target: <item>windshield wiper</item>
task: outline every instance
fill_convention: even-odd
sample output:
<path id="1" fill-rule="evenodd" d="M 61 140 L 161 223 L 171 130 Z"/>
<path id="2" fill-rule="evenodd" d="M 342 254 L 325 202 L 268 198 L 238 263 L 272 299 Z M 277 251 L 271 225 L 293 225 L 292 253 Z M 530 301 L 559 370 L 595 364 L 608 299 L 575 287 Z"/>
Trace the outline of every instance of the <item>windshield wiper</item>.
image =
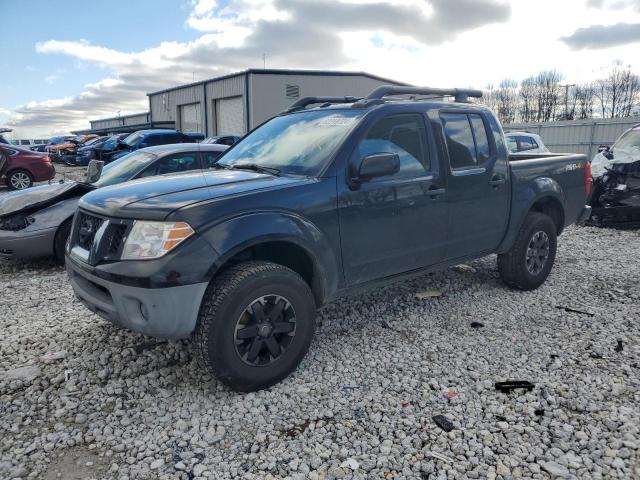
<path id="1" fill-rule="evenodd" d="M 257 172 L 268 173 L 277 176 L 280 174 L 280 170 L 273 167 L 269 167 L 261 165 L 254 163 L 240 163 L 234 164 L 229 165 L 229 168 L 234 169 L 240 169 L 249 170 Z"/>

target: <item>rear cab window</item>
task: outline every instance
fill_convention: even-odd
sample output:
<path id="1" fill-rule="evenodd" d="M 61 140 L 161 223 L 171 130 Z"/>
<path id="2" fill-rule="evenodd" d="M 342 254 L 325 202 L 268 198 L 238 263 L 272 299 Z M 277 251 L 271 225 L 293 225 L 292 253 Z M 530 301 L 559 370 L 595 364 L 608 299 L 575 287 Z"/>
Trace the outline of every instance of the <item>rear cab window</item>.
<path id="1" fill-rule="evenodd" d="M 485 124 L 481 115 L 477 113 L 465 113 L 441 112 L 440 117 L 443 124 L 451 170 L 465 170 L 481 167 L 491 158 L 491 148 L 488 133 Z"/>

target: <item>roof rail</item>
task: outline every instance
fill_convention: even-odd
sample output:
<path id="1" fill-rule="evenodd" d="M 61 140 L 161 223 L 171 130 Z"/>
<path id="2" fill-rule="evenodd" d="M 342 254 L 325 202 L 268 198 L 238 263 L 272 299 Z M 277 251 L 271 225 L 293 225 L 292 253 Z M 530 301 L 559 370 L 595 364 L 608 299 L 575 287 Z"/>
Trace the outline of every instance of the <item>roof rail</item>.
<path id="1" fill-rule="evenodd" d="M 407 94 L 422 95 L 451 96 L 455 97 L 455 102 L 468 102 L 469 97 L 479 98 L 483 96 L 481 90 L 454 88 L 448 89 L 425 87 L 412 87 L 388 85 L 382 85 L 374 90 L 364 99 L 362 103 L 375 103 L 382 100 L 384 96 L 395 95 L 409 95 Z"/>
<path id="2" fill-rule="evenodd" d="M 293 104 L 287 109 L 282 113 L 290 113 L 299 110 L 303 109 L 307 106 L 313 104 L 318 104 L 349 103 L 353 103 L 361 99 L 361 97 L 346 96 L 342 97 L 333 97 L 327 96 L 313 97 L 304 97 L 300 99 Z"/>

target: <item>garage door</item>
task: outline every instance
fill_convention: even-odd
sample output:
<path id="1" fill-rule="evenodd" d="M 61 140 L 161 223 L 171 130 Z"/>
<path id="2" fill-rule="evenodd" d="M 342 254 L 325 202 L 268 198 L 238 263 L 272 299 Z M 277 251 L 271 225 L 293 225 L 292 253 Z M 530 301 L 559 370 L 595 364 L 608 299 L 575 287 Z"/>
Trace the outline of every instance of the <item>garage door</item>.
<path id="1" fill-rule="evenodd" d="M 236 97 L 226 98 L 217 100 L 217 135 L 243 135 L 245 131 L 244 112 L 244 103 L 242 95 Z"/>
<path id="2" fill-rule="evenodd" d="M 180 122 L 180 128 L 182 132 L 202 132 L 201 122 L 202 116 L 199 102 L 194 104 L 184 105 L 179 106 Z"/>

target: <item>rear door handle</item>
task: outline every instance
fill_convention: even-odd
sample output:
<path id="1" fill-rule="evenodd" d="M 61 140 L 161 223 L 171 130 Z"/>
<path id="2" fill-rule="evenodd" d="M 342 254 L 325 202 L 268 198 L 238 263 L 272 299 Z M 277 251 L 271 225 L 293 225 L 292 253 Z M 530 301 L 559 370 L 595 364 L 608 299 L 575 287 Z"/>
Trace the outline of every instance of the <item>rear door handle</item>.
<path id="1" fill-rule="evenodd" d="M 444 194 L 446 190 L 444 188 L 440 188 L 433 186 L 428 189 L 428 195 L 429 195 L 431 199 L 435 199 Z"/>
<path id="2" fill-rule="evenodd" d="M 489 182 L 489 183 L 492 187 L 496 188 L 506 183 L 506 179 L 503 176 L 499 175 L 494 175 Z"/>

